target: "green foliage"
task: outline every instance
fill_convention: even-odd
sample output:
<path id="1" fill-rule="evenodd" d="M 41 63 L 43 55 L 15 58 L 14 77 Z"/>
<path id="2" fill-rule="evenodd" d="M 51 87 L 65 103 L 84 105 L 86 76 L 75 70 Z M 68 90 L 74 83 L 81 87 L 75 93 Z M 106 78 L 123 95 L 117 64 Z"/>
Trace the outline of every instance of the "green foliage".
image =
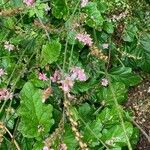
<path id="1" fill-rule="evenodd" d="M 149 72 L 150 72 L 150 66 L 149 68 L 150 62 L 150 34 L 146 33 L 148 34 L 144 33 L 146 34 L 143 34 L 140 40 L 140 44 L 142 45 L 140 45 L 142 49 L 142 59 L 139 64 L 139 65 L 144 71 Z"/>
<path id="2" fill-rule="evenodd" d="M 109 73 L 109 74 L 113 81 L 121 82 L 125 84 L 127 86 L 133 86 L 138 84 L 141 80 L 140 76 L 136 75 L 132 73 L 132 69 L 128 67 L 115 67 L 117 68 L 112 68 Z"/>
<path id="3" fill-rule="evenodd" d="M 60 0 L 62 1 L 58 0 L 52 0 L 52 14 L 58 19 L 64 18 L 65 19 L 68 15 L 69 12 L 66 0 Z"/>
<path id="4" fill-rule="evenodd" d="M 114 92 L 114 94 L 113 94 L 110 87 L 106 88 L 105 87 L 101 87 L 99 90 L 98 96 L 99 100 L 100 101 L 104 100 L 107 104 L 108 105 L 114 105 L 114 96 L 115 93 L 115 97 L 120 104 L 126 100 L 127 96 L 127 90 L 125 86 L 126 85 L 120 82 L 113 82 L 111 86 L 113 87 Z"/>
<path id="5" fill-rule="evenodd" d="M 52 118 L 52 106 L 50 105 L 46 105 L 42 103 L 42 91 L 38 89 L 37 89 L 29 82 L 27 82 L 23 87 L 20 94 L 21 99 L 21 103 L 20 107 L 18 111 L 20 118 L 21 116 L 21 121 L 19 127 L 20 132 L 26 137 L 31 138 L 37 138 L 37 139 L 47 134 L 49 131 L 54 122 L 54 121 Z"/>
<path id="6" fill-rule="evenodd" d="M 66 124 L 65 129 L 64 139 L 64 143 L 67 145 L 68 149 L 73 150 L 75 150 L 78 145 L 78 144 L 71 129 L 68 124 Z"/>
<path id="7" fill-rule="evenodd" d="M 114 32 L 113 24 L 110 22 L 104 22 L 103 27 L 104 31 L 106 31 L 106 32 L 111 34 L 112 33 Z"/>
<path id="8" fill-rule="evenodd" d="M 44 44 L 42 49 L 41 56 L 41 61 L 42 59 L 41 65 L 44 66 L 49 63 L 50 64 L 57 61 L 60 54 L 61 48 L 61 44 L 57 41 L 50 41 L 52 42 L 47 42 L 45 46 Z"/>
<path id="9" fill-rule="evenodd" d="M 9 132 L 3 132 L 0 128 L 0 135 L 5 138 L 0 139 L 0 149 L 16 149 L 17 145 L 23 150 L 41 150 L 45 145 L 46 138 L 50 139 L 49 143 L 54 150 L 60 149 L 66 144 L 68 150 L 74 150 L 81 149 L 77 135 L 79 131 L 82 139 L 87 145 L 89 150 L 104 150 L 108 148 L 112 150 L 123 150 L 130 149 L 130 145 L 134 150 L 139 139 L 139 130 L 130 121 L 131 117 L 126 108 L 121 106 L 128 100 L 128 92 L 130 88 L 138 85 L 142 80 L 141 74 L 145 76 L 145 72 L 150 73 L 150 36 L 149 29 L 150 25 L 149 8 L 149 2 L 144 0 L 140 1 L 132 0 L 133 1 L 122 0 L 93 0 L 81 7 L 82 1 L 76 0 L 39 0 L 33 1 L 33 4 L 28 4 L 24 1 L 20 0 L 5 1 L 0 1 L 0 105 L 0 127 L 2 122 Z M 76 35 L 79 33 L 84 36 L 78 39 Z M 90 41 L 93 46 L 89 46 Z M 11 132 L 13 138 L 9 136 Z M 127 143 L 128 139 L 131 144 Z M 67 105 L 64 101 L 68 102 Z"/>
<path id="10" fill-rule="evenodd" d="M 87 25 L 96 29 L 99 29 L 100 30 L 104 20 L 103 19 L 103 18 L 100 11 L 97 9 L 97 3 L 93 2 L 89 2 L 85 8 L 84 11 L 87 15 L 86 21 L 85 21 Z"/>
<path id="11" fill-rule="evenodd" d="M 137 30 L 138 31 L 137 27 L 133 24 L 131 26 L 130 24 L 128 25 L 127 26 L 124 32 L 123 39 L 125 41 L 129 42 L 133 42 L 134 39 L 136 35 Z"/>
<path id="12" fill-rule="evenodd" d="M 111 145 L 111 147 L 122 147 L 127 145 L 127 143 L 123 129 L 121 125 L 116 125 L 111 128 L 107 130 L 104 130 L 103 133 L 102 140 L 104 140 L 106 144 Z M 126 133 L 129 138 L 132 136 L 133 132 L 133 127 L 131 123 L 127 122 L 125 122 Z"/>

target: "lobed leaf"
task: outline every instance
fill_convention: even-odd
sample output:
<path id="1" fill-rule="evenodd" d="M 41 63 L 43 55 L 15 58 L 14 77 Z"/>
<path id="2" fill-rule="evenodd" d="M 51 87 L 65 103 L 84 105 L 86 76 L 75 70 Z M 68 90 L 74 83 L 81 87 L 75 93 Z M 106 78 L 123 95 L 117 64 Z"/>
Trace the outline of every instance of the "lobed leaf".
<path id="1" fill-rule="evenodd" d="M 28 82 L 27 82 L 22 89 L 20 94 L 21 102 L 20 107 L 18 111 L 20 118 L 21 116 L 21 121 L 19 125 L 19 130 L 23 135 L 24 137 L 31 138 L 38 138 L 43 136 L 47 134 L 49 131 L 54 122 L 54 121 L 52 118 L 52 107 L 50 104 L 48 105 L 43 104 L 42 101 L 42 91 L 34 87 L 32 83 Z"/>

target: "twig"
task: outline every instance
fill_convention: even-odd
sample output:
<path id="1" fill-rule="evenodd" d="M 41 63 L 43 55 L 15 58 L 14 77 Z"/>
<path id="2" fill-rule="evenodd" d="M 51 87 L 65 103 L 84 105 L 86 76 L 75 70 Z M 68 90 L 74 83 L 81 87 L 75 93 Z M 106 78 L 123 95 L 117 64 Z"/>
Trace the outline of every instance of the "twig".
<path id="1" fill-rule="evenodd" d="M 133 121 L 132 122 L 136 127 L 137 125 L 137 127 L 147 139 L 150 144 L 150 136 L 148 136 L 148 134 L 136 123 L 133 119 L 129 118 L 131 120 L 129 121 Z"/>
<path id="2" fill-rule="evenodd" d="M 13 136 L 8 129 L 4 126 L 4 128 L 9 135 L 12 139 L 17 149 L 17 150 L 21 150 L 18 144 L 14 138 L 13 137 Z"/>

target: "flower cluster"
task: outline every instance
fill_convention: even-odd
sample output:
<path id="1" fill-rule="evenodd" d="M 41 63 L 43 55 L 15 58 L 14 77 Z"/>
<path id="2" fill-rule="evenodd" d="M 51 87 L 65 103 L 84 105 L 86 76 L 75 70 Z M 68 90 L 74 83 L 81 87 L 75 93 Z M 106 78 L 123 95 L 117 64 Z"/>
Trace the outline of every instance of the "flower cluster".
<path id="1" fill-rule="evenodd" d="M 104 49 L 108 49 L 109 45 L 108 43 L 104 43 L 103 45 L 102 43 L 102 48 Z"/>
<path id="2" fill-rule="evenodd" d="M 77 80 L 80 81 L 85 81 L 87 80 L 86 75 L 84 71 L 84 69 L 82 69 L 79 67 L 72 67 L 69 74 L 67 74 L 63 76 L 61 72 L 59 70 L 55 70 L 54 74 L 50 77 L 50 79 L 53 83 L 57 83 L 62 85 L 60 87 L 65 93 L 69 93 L 73 86 L 75 81 Z M 39 73 L 38 76 L 39 80 L 41 80 L 45 81 L 49 80 L 45 73 Z"/>
<path id="3" fill-rule="evenodd" d="M 15 46 L 8 41 L 5 41 L 4 46 L 5 49 L 9 51 L 10 51 L 14 50 Z"/>
<path id="4" fill-rule="evenodd" d="M 65 76 L 62 80 L 62 76 L 61 73 L 57 70 L 55 71 L 52 77 L 49 78 L 53 81 L 51 82 L 56 82 L 61 84 L 60 88 L 66 93 L 69 93 L 74 84 L 75 80 L 84 81 L 86 81 L 86 76 L 84 72 L 84 70 L 79 67 L 74 67 L 70 70 L 70 74 L 65 75 Z"/>
<path id="5" fill-rule="evenodd" d="M 46 75 L 47 74 L 41 73 L 40 72 L 38 77 L 40 80 L 47 81 L 48 79 Z"/>
<path id="6" fill-rule="evenodd" d="M 109 81 L 108 83 L 108 79 L 104 78 L 101 80 L 101 85 L 106 87 L 107 85 L 108 87 Z"/>
<path id="7" fill-rule="evenodd" d="M 93 42 L 92 39 L 89 34 L 86 33 L 82 34 L 84 33 L 79 33 L 76 35 L 76 39 L 77 39 L 85 45 L 92 46 Z"/>
<path id="8" fill-rule="evenodd" d="M 60 71 L 56 70 L 55 71 L 52 77 L 49 78 L 53 81 L 51 82 L 57 82 L 59 79 L 60 81 L 61 75 Z"/>
<path id="9" fill-rule="evenodd" d="M 61 89 L 66 93 L 68 93 L 73 86 L 74 85 L 74 81 L 70 76 L 66 76 L 68 77 L 65 77 L 65 79 L 60 81 L 61 85 Z"/>
<path id="10" fill-rule="evenodd" d="M 28 6 L 32 6 L 34 4 L 35 0 L 24 0 L 23 2 Z"/>
<path id="11" fill-rule="evenodd" d="M 12 99 L 13 96 L 12 93 L 11 93 L 6 89 L 0 89 L 0 100 L 3 100 Z"/>
<path id="12" fill-rule="evenodd" d="M 84 69 L 82 69 L 78 67 L 75 67 L 71 69 L 72 74 L 71 77 L 73 79 L 75 79 L 81 81 L 86 81 L 86 76 L 84 72 Z"/>

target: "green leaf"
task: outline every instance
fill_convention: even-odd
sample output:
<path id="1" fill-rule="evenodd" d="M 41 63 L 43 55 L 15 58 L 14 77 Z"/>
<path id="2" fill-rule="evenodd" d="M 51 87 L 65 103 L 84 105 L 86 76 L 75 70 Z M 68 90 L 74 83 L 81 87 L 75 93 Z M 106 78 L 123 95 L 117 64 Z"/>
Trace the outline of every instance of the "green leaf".
<path id="1" fill-rule="evenodd" d="M 142 57 L 141 61 L 137 61 L 138 65 L 139 66 L 145 71 L 150 73 L 150 66 L 149 68 L 150 64 L 150 34 L 148 33 L 144 33 L 141 37 L 140 42 L 140 46 L 142 50 L 141 53 L 142 51 Z"/>
<path id="2" fill-rule="evenodd" d="M 83 131 L 84 135 L 83 133 L 84 138 L 88 144 L 91 146 L 89 147 L 94 147 L 98 145 L 99 145 L 100 141 L 98 139 L 102 136 L 101 131 L 103 127 L 103 126 L 100 120 L 94 120 L 94 121 L 86 123 L 86 126 L 85 126 Z"/>
<path id="3" fill-rule="evenodd" d="M 45 45 L 43 45 L 41 56 L 42 60 L 42 66 L 44 66 L 49 63 L 50 64 L 57 61 L 60 54 L 61 49 L 61 45 L 58 41 L 54 41 L 54 40 L 50 42 L 45 43 L 47 44 Z"/>
<path id="4" fill-rule="evenodd" d="M 52 14 L 58 19 L 64 18 L 65 19 L 68 15 L 69 12 L 66 0 L 53 0 L 51 1 L 52 3 Z"/>
<path id="5" fill-rule="evenodd" d="M 122 126 L 120 125 L 116 125 L 114 126 L 110 129 L 106 130 L 104 130 L 102 134 L 103 134 L 101 138 L 104 142 L 105 141 L 106 144 L 111 146 L 114 147 L 120 147 L 127 146 L 127 143 L 125 133 Z M 131 135 L 132 137 L 133 131 L 133 127 L 131 123 L 127 122 L 125 122 L 124 126 L 125 124 L 125 127 L 126 133 L 129 139 L 130 139 Z"/>
<path id="6" fill-rule="evenodd" d="M 106 3 L 106 2 L 98 0 L 96 0 L 97 4 L 97 6 L 98 10 L 102 13 L 105 13 L 107 11 L 108 7 Z"/>
<path id="7" fill-rule="evenodd" d="M 117 99 L 118 103 L 121 103 L 125 101 L 127 97 L 127 90 L 125 86 L 125 84 L 118 82 L 114 82 L 111 84 L 114 91 L 114 95 L 112 92 L 110 87 L 103 87 L 99 89 L 99 93 L 97 95 L 99 99 L 99 100 L 103 100 L 105 101 L 107 105 L 114 105 L 114 98 L 115 98 Z M 115 94 L 115 97 L 114 96 Z"/>
<path id="8" fill-rule="evenodd" d="M 63 138 L 64 142 L 67 146 L 68 150 L 76 150 L 78 145 L 78 143 L 75 138 L 74 134 L 71 129 L 69 125 L 67 123 L 65 127 L 64 137 Z"/>
<path id="9" fill-rule="evenodd" d="M 42 103 L 42 91 L 34 87 L 32 83 L 28 82 L 27 82 L 21 91 L 20 95 L 21 101 L 21 105 L 18 111 L 19 114 L 21 118 L 21 121 L 19 125 L 19 129 L 21 133 L 22 133 L 24 137 L 33 138 L 38 138 L 43 136 L 47 134 L 49 131 L 54 122 L 54 121 L 52 118 L 52 107 L 50 104 L 48 105 Z"/>
<path id="10" fill-rule="evenodd" d="M 128 42 L 132 42 L 134 39 L 138 30 L 136 26 L 133 24 L 131 25 L 130 23 L 126 28 L 123 35 L 123 40 Z"/>
<path id="11" fill-rule="evenodd" d="M 112 69 L 111 69 L 109 73 L 110 77 L 115 81 L 124 83 L 126 86 L 133 86 L 138 84 L 139 82 L 140 84 L 141 79 L 139 75 L 136 75 L 132 73 L 132 69 L 129 67 L 116 67 Z"/>
<path id="12" fill-rule="evenodd" d="M 104 22 L 103 27 L 104 31 L 106 31 L 106 32 L 111 34 L 112 33 L 114 32 L 113 24 L 110 22 Z"/>
<path id="13" fill-rule="evenodd" d="M 90 118 L 93 112 L 93 110 L 91 106 L 87 103 L 85 103 L 81 105 L 78 110 L 80 117 L 84 118 L 85 121 L 88 121 Z"/>
<path id="14" fill-rule="evenodd" d="M 89 26 L 95 28 L 95 29 L 99 29 L 100 30 L 104 20 L 103 19 L 103 18 L 100 12 L 97 7 L 97 3 L 93 2 L 89 2 L 84 9 L 84 11 L 88 16 L 86 19 L 85 23 Z"/>
<path id="15" fill-rule="evenodd" d="M 105 124 L 105 128 L 109 128 L 120 122 L 119 117 L 118 119 L 118 114 L 116 113 L 117 111 L 115 107 L 109 108 L 107 107 L 105 108 L 101 111 L 99 115 L 97 115 L 97 119 L 102 121 L 101 122 L 104 126 Z"/>
<path id="16" fill-rule="evenodd" d="M 44 148 L 44 143 L 42 142 L 37 141 L 34 145 L 32 150 L 42 150 L 43 146 Z"/>

